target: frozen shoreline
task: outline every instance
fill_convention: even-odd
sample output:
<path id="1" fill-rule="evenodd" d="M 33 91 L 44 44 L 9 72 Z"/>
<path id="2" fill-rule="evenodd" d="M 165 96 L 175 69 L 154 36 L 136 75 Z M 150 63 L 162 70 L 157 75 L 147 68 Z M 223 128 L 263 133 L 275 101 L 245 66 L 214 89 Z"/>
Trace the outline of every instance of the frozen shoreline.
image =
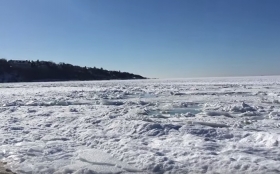
<path id="1" fill-rule="evenodd" d="M 227 171 L 227 173 L 279 173 L 280 163 L 280 130 L 280 77 L 274 76 L 270 77 L 220 78 L 128 81 L 77 82 L 33 83 L 1 84 L 0 97 L 0 116 L 2 120 L 0 124 L 0 160 L 7 162 L 17 174 L 30 172 L 39 173 L 73 173 L 77 174 L 87 172 L 108 173 L 210 173 Z"/>

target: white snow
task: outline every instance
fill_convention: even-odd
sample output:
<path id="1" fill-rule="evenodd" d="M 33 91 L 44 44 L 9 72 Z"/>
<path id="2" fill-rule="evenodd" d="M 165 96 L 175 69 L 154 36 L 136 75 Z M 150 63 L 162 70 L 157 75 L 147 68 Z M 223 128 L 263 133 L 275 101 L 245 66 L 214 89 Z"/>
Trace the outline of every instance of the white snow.
<path id="1" fill-rule="evenodd" d="M 0 84 L 0 160 L 7 162 L 14 172 L 20 173 L 38 174 L 66 174 L 71 173 L 75 174 L 110 173 L 114 174 L 125 173 L 269 173 L 280 173 L 280 77 L 276 76 L 266 77 L 210 78 L 151 80 L 79 82 L 11 83 Z"/>

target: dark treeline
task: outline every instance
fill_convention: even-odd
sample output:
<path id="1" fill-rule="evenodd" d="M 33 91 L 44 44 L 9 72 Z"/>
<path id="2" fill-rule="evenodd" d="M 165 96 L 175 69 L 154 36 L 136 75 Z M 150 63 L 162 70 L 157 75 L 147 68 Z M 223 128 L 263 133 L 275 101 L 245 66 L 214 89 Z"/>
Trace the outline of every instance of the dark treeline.
<path id="1" fill-rule="evenodd" d="M 125 72 L 104 70 L 103 68 L 94 68 L 75 66 L 70 64 L 64 63 L 59 63 L 59 64 L 49 61 L 31 61 L 11 60 L 7 61 L 6 59 L 0 59 L 0 82 L 22 82 L 45 81 L 59 81 L 82 80 L 101 80 L 124 79 L 145 79 L 141 76 Z"/>

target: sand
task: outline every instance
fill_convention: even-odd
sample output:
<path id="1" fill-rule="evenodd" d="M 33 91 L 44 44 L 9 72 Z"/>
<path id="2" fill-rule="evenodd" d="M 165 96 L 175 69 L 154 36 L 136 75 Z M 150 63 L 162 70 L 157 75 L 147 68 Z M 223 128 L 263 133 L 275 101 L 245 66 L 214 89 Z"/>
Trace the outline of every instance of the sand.
<path id="1" fill-rule="evenodd" d="M 9 169 L 8 170 L 5 166 L 5 163 L 1 162 L 0 163 L 0 174 L 16 174 L 14 173 Z"/>

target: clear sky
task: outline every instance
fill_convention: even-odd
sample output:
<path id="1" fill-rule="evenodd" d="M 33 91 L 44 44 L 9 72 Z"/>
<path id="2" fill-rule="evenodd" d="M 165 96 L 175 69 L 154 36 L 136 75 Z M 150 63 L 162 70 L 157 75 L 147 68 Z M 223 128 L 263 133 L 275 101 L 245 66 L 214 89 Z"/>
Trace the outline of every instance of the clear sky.
<path id="1" fill-rule="evenodd" d="M 0 58 L 12 59 L 45 60 L 50 60 L 58 63 L 63 62 L 84 66 L 89 66 L 103 67 L 104 69 L 125 71 L 139 74 L 147 77 L 168 78 L 220 76 L 263 75 L 280 75 L 280 0 L 274 0 L 0 0 Z"/>

